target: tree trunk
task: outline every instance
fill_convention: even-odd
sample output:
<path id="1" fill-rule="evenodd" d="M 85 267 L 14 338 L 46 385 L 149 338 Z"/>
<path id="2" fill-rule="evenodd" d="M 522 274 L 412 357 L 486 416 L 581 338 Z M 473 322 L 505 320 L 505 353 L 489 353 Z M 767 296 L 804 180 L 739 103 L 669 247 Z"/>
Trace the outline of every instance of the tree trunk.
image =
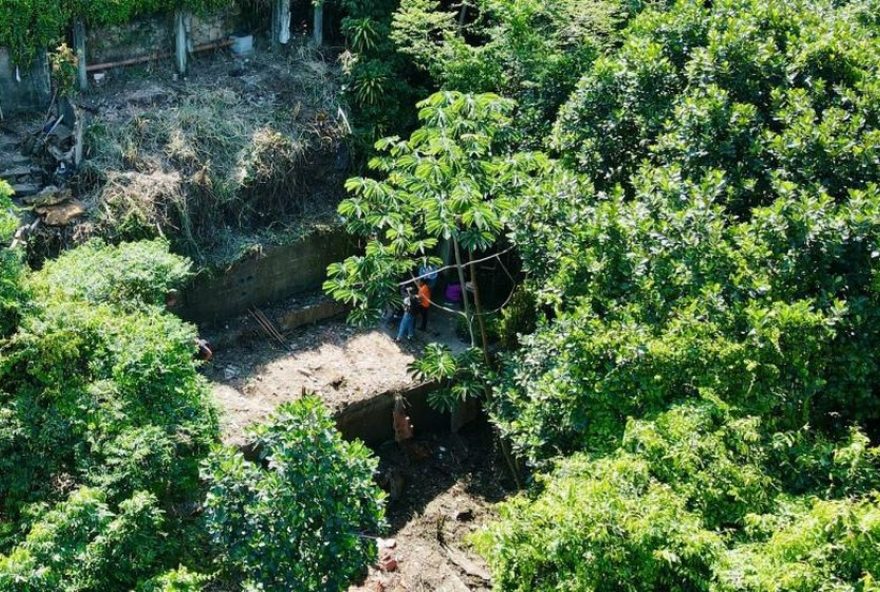
<path id="1" fill-rule="evenodd" d="M 485 360 L 487 364 L 491 367 L 491 363 L 489 353 L 487 331 L 486 333 L 485 322 L 482 312 L 477 270 L 477 266 L 473 263 L 469 263 L 471 270 L 471 278 L 474 288 L 474 297 L 475 311 L 477 318 L 481 335 L 482 346 Z M 473 252 L 470 252 L 472 262 L 474 259 Z"/>
<path id="2" fill-rule="evenodd" d="M 457 239 L 453 237 L 453 242 L 456 265 L 460 283 L 464 310 L 472 347 L 476 345 L 476 341 L 473 331 L 472 322 L 472 318 L 468 301 L 467 287 L 464 274 L 464 267 L 462 263 L 460 248 Z"/>

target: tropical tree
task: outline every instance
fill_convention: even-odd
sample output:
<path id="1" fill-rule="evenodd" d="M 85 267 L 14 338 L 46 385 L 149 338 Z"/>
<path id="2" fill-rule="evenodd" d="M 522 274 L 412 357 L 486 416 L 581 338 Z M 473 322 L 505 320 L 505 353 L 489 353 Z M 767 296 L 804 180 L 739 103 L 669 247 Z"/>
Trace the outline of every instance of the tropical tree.
<path id="1" fill-rule="evenodd" d="M 379 155 L 371 160 L 370 167 L 385 178 L 356 177 L 348 180 L 345 187 L 353 195 L 341 203 L 339 209 L 349 231 L 365 238 L 365 252 L 329 267 L 325 290 L 335 298 L 353 306 L 349 319 L 356 323 L 376 322 L 386 306 L 399 302 L 400 281 L 412 281 L 411 271 L 423 263 L 442 264 L 433 253 L 442 239 L 451 243 L 461 285 L 465 286 L 465 262 L 463 250 L 471 253 L 491 249 L 504 234 L 515 196 L 531 181 L 532 173 L 549 164 L 541 154 L 506 154 L 503 141 L 511 128 L 514 103 L 492 94 L 474 95 L 441 91 L 419 104 L 422 126 L 406 140 L 395 137 L 385 138 L 376 144 Z M 465 294 L 465 314 L 474 345 L 473 320 L 482 318 L 473 314 Z M 476 288 L 475 268 L 471 268 L 471 277 Z M 477 290 L 474 295 L 478 307 L 479 295 Z"/>
<path id="2" fill-rule="evenodd" d="M 218 551 L 217 562 L 227 577 L 247 590 L 324 592 L 345 590 L 375 558 L 377 547 L 374 539 L 384 527 L 384 495 L 372 480 L 378 462 L 361 442 L 345 442 L 335 429 L 333 420 L 319 398 L 308 396 L 278 408 L 265 424 L 256 427 L 251 433 L 251 446 L 259 453 L 261 464 L 245 460 L 240 451 L 230 448 L 217 449 L 204 463 L 203 473 L 209 487 L 205 505 L 208 531 Z"/>

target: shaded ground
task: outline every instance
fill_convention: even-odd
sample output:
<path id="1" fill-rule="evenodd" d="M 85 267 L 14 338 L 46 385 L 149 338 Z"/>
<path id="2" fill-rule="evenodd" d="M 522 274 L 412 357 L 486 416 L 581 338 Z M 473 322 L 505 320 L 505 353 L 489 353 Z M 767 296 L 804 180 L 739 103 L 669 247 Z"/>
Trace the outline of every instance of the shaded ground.
<path id="1" fill-rule="evenodd" d="M 421 452 L 416 459 L 391 442 L 379 449 L 382 475 L 387 482 L 389 474 L 402 490 L 389 502 L 388 515 L 390 526 L 388 537 L 394 541 L 394 547 L 384 552 L 385 558 L 397 563 L 392 571 L 374 566 L 363 583 L 351 588 L 349 592 L 410 592 L 429 591 L 446 592 L 487 591 L 491 589 L 491 580 L 484 561 L 469 548 L 467 536 L 494 518 L 492 505 L 512 493 L 512 485 L 498 456 L 488 424 L 482 420 L 464 428 L 459 434 L 425 435 L 415 443 Z"/>
<path id="2" fill-rule="evenodd" d="M 427 332 L 417 331 L 413 342 L 394 342 L 395 327 L 387 326 L 374 329 L 359 329 L 346 325 L 343 319 L 337 319 L 295 330 L 284 335 L 289 352 L 265 336 L 240 343 L 231 347 L 218 349 L 212 363 L 206 367 L 205 373 L 211 381 L 216 399 L 223 410 L 222 419 L 223 440 L 230 444 L 243 442 L 243 427 L 262 420 L 280 403 L 298 398 L 304 389 L 318 393 L 334 413 L 350 404 L 391 390 L 402 389 L 416 384 L 406 368 L 428 342 L 443 342 L 458 352 L 466 346 L 455 333 L 455 318 L 450 315 L 433 315 Z"/>

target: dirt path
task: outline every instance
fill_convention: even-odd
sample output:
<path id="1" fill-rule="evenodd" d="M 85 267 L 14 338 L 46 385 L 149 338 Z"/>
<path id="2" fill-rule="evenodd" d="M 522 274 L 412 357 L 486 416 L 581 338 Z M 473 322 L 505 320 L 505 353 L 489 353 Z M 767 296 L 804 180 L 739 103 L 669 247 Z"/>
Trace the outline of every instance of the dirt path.
<path id="1" fill-rule="evenodd" d="M 358 329 L 348 326 L 341 320 L 334 320 L 296 330 L 284 336 L 291 351 L 286 351 L 266 338 L 253 339 L 233 347 L 219 350 L 205 372 L 211 381 L 215 397 L 222 410 L 222 432 L 224 441 L 231 444 L 242 443 L 244 426 L 263 420 L 278 404 L 300 397 L 303 389 L 318 393 L 334 413 L 350 404 L 392 390 L 405 388 L 416 384 L 407 368 L 426 343 L 438 341 L 446 343 L 456 351 L 466 346 L 455 334 L 455 321 L 453 317 L 438 315 L 431 319 L 427 332 L 418 331 L 413 342 L 395 343 L 392 328 L 387 326 L 375 329 Z"/>
<path id="2" fill-rule="evenodd" d="M 390 443 L 379 450 L 382 478 L 393 480 L 401 490 L 388 504 L 389 537 L 395 545 L 383 553 L 393 569 L 384 569 L 375 565 L 363 583 L 351 588 L 348 592 L 486 592 L 491 590 L 491 579 L 485 564 L 470 548 L 467 537 L 494 517 L 493 505 L 511 493 L 511 484 L 495 451 L 490 428 L 484 421 L 468 426 L 459 434 L 428 435 L 416 442 L 420 452 L 418 460 L 404 453 L 396 444 Z"/>

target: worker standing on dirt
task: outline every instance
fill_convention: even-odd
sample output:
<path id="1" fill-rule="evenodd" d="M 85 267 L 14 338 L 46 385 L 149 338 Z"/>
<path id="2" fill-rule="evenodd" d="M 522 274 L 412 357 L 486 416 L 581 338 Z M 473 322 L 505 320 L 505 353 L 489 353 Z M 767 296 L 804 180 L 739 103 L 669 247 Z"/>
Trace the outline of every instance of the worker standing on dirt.
<path id="1" fill-rule="evenodd" d="M 408 340 L 411 340 L 414 334 L 414 320 L 415 308 L 419 305 L 416 301 L 417 297 L 411 285 L 407 290 L 406 294 L 403 300 L 403 316 L 400 323 L 398 334 L 395 340 L 399 342 L 403 337 L 405 333 Z"/>
<path id="2" fill-rule="evenodd" d="M 428 283 L 425 279 L 419 280 L 419 303 L 418 310 L 421 317 L 421 321 L 420 330 L 425 331 L 427 330 L 428 313 L 431 305 L 431 290 Z"/>

